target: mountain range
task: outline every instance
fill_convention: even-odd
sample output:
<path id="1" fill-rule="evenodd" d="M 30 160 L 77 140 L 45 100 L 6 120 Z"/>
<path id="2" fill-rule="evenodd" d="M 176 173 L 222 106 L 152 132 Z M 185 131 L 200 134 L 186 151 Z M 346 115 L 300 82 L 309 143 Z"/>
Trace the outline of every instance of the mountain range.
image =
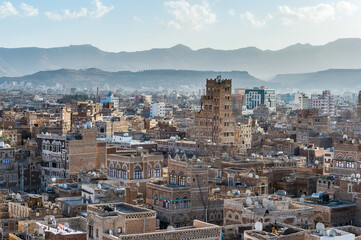
<path id="1" fill-rule="evenodd" d="M 58 83 L 63 84 L 68 87 L 85 88 L 93 88 L 98 86 L 102 88 L 106 83 L 111 87 L 120 87 L 126 89 L 150 89 L 154 90 L 165 89 L 183 89 L 197 91 L 204 88 L 206 78 L 214 78 L 221 73 L 209 71 L 174 70 L 148 70 L 136 72 L 125 71 L 113 72 L 109 72 L 94 68 L 89 69 L 74 70 L 68 69 L 63 69 L 48 71 L 43 71 L 21 77 L 0 77 L 0 83 L 8 82 L 16 82 L 31 83 L 33 86 L 40 85 L 48 87 L 53 87 Z M 250 75 L 247 72 L 235 71 L 229 72 L 222 72 L 222 78 L 227 78 L 232 79 L 233 88 L 260 86 L 258 85 L 264 85 L 265 82 Z"/>
<path id="2" fill-rule="evenodd" d="M 23 48 L 0 48 L 0 76 L 15 77 L 32 74 L 41 71 L 64 69 L 78 69 L 97 68 L 108 72 L 129 71 L 137 71 L 157 69 L 179 69 L 201 71 L 246 71 L 250 74 L 259 78 L 270 78 L 278 74 L 290 74 L 322 71 L 330 69 L 361 69 L 361 39 L 340 39 L 321 46 L 313 46 L 309 44 L 296 44 L 277 51 L 263 50 L 253 47 L 242 48 L 234 50 L 219 50 L 208 48 L 193 50 L 183 45 L 177 45 L 171 48 L 155 49 L 133 52 L 106 52 L 90 45 L 72 45 L 67 47 L 47 48 L 37 48 L 33 47 Z"/>
<path id="3" fill-rule="evenodd" d="M 35 86 L 40 85 L 48 87 L 52 87 L 59 83 L 63 84 L 68 87 L 85 88 L 94 88 L 98 86 L 102 88 L 107 83 L 111 88 L 120 87 L 124 89 L 141 90 L 182 89 L 186 90 L 197 91 L 204 88 L 206 78 L 214 78 L 221 73 L 222 78 L 232 79 L 232 88 L 246 88 L 264 86 L 275 88 L 280 92 L 291 92 L 295 89 L 307 92 L 314 91 L 319 92 L 326 89 L 333 91 L 353 91 L 356 89 L 361 89 L 361 69 L 332 69 L 318 72 L 294 74 L 280 74 L 268 81 L 261 80 L 251 75 L 247 72 L 241 71 L 218 72 L 212 71 L 172 70 L 148 70 L 135 72 L 127 71 L 110 72 L 94 68 L 77 70 L 63 69 L 37 72 L 37 73 L 20 77 L 0 77 L 0 83 L 8 82 L 17 82 L 30 83 Z"/>

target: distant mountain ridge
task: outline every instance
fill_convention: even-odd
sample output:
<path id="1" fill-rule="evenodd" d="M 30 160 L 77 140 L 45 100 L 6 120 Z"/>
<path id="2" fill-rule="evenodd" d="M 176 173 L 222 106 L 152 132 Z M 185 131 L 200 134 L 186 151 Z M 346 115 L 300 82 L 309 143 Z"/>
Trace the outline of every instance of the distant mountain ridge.
<path id="1" fill-rule="evenodd" d="M 72 45 L 67 47 L 47 48 L 38 48 L 34 47 L 24 48 L 0 48 L 0 76 L 22 76 L 41 71 L 61 69 L 74 69 L 97 68 L 112 72 L 123 71 L 136 71 L 156 69 L 180 69 L 200 71 L 246 71 L 255 76 L 264 78 L 281 74 L 313 72 L 331 69 L 356 69 L 361 68 L 361 39 L 340 39 L 322 46 L 313 46 L 309 44 L 296 44 L 277 51 L 263 50 L 253 47 L 242 48 L 233 50 L 217 50 L 209 48 L 193 50 L 186 46 L 180 44 L 170 48 L 157 48 L 144 51 L 112 53 L 103 51 L 90 45 Z"/>
<path id="2" fill-rule="evenodd" d="M 58 83 L 63 84 L 68 87 L 87 88 L 102 87 L 107 83 L 111 88 L 118 87 L 126 89 L 154 89 L 184 89 L 196 91 L 205 87 L 205 78 L 214 78 L 221 73 L 217 72 L 207 71 L 173 70 L 150 70 L 135 72 L 126 71 L 110 72 L 94 68 L 89 69 L 74 70 L 68 69 L 63 69 L 48 71 L 43 71 L 21 77 L 0 77 L 0 83 L 15 81 L 19 83 L 21 82 L 50 87 L 54 87 Z M 229 72 L 222 72 L 222 78 L 232 78 L 232 84 L 234 88 L 260 86 L 266 83 L 250 75 L 247 72 L 235 71 Z"/>
<path id="3" fill-rule="evenodd" d="M 327 89 L 334 91 L 361 89 L 361 69 L 332 69 L 318 72 L 294 74 L 280 74 L 268 81 L 264 81 L 252 76 L 248 72 L 238 71 L 223 72 L 207 71 L 177 70 L 149 70 L 134 72 L 128 71 L 110 72 L 94 68 L 80 70 L 64 69 L 37 72 L 37 73 L 20 77 L 0 77 L 0 83 L 18 82 L 29 83 L 49 87 L 53 87 L 58 83 L 63 84 L 68 87 L 85 88 L 103 87 L 107 83 L 111 88 L 120 87 L 125 89 L 140 90 L 181 89 L 195 91 L 205 88 L 205 79 L 210 78 L 214 78 L 221 74 L 223 79 L 232 79 L 232 88 L 250 88 L 262 86 L 267 86 L 275 89 L 279 92 L 291 91 L 295 89 L 308 92 L 312 90 L 319 91 Z"/>
<path id="4" fill-rule="evenodd" d="M 308 90 L 313 89 L 321 89 L 338 90 L 351 89 L 355 90 L 361 89 L 361 69 L 328 69 L 330 70 L 309 73 L 291 74 L 281 74 L 276 76 L 269 81 L 268 80 L 268 85 L 276 88 L 285 89 L 285 88 L 292 89 Z"/>

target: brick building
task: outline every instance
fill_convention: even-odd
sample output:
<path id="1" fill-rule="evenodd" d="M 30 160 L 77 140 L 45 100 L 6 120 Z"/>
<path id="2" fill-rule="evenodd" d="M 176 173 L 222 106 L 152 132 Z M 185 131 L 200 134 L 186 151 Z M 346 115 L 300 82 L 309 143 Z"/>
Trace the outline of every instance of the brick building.
<path id="1" fill-rule="evenodd" d="M 11 147 L 3 142 L 0 142 L 0 188 L 3 188 L 8 189 L 13 191 L 18 189 L 19 187 L 19 181 L 18 183 L 19 178 L 17 166 L 15 160 L 15 152 L 14 148 Z"/>
<path id="2" fill-rule="evenodd" d="M 137 187 L 140 193 L 142 193 L 144 198 L 146 197 L 146 183 L 155 180 L 161 180 L 163 175 L 163 155 L 157 155 L 148 153 L 146 150 L 140 149 L 138 150 L 123 150 L 119 151 L 114 154 L 108 154 L 107 165 L 109 170 L 108 175 L 109 179 L 115 179 L 119 181 L 121 186 Z"/>
<path id="3" fill-rule="evenodd" d="M 235 115 L 232 110 L 232 80 L 229 79 L 225 80 L 221 79 L 221 75 L 214 79 L 207 79 L 206 88 L 206 95 L 201 97 L 201 110 L 195 114 L 194 132 L 192 138 L 200 140 L 210 141 L 215 143 L 222 144 L 224 143 L 231 144 L 235 143 Z"/>
<path id="4" fill-rule="evenodd" d="M 204 221 L 220 221 L 222 217 L 223 205 L 223 201 L 216 200 L 214 201 L 209 200 L 208 175 L 208 167 L 202 161 L 195 158 L 189 159 L 184 156 L 180 158 L 177 154 L 174 159 L 170 157 L 168 159 L 168 179 L 164 182 L 153 182 L 147 184 L 147 196 L 146 203 L 158 212 L 161 226 L 161 228 L 165 228 L 169 225 L 176 227 L 183 227 L 191 225 L 193 220 L 196 219 Z"/>
<path id="5" fill-rule="evenodd" d="M 99 162 L 102 160 L 104 161 L 104 157 L 98 160 L 99 155 L 96 153 L 102 149 L 97 147 L 96 136 L 96 132 L 91 129 L 85 129 L 80 132 L 74 133 L 70 133 L 65 136 L 54 135 L 50 134 L 39 134 L 37 140 L 38 144 L 38 148 L 42 153 L 42 181 L 44 187 L 51 183 L 52 178 L 67 178 L 80 172 L 99 168 L 106 163 Z"/>
<path id="6" fill-rule="evenodd" d="M 352 174 L 361 174 L 361 145 L 358 139 L 349 139 L 345 136 L 342 141 L 335 144 L 334 149 L 334 157 L 332 161 L 331 168 L 331 175 L 344 175 L 349 176 Z"/>

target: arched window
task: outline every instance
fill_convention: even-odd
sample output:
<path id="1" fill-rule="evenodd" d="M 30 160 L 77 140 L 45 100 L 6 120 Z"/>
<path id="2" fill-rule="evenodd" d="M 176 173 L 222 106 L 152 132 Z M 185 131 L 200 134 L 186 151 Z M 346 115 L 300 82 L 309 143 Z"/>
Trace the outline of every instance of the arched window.
<path id="1" fill-rule="evenodd" d="M 122 171 L 122 177 L 123 179 L 127 179 L 127 168 L 124 164 Z"/>
<path id="2" fill-rule="evenodd" d="M 114 169 L 112 164 L 110 164 L 109 167 L 109 175 L 110 177 L 114 177 Z"/>
<path id="3" fill-rule="evenodd" d="M 153 168 L 155 168 L 154 171 L 154 177 L 160 177 L 160 167 L 161 166 L 157 165 Z"/>
<path id="4" fill-rule="evenodd" d="M 142 171 L 141 167 L 137 165 L 134 169 L 134 179 L 142 179 Z"/>
<path id="5" fill-rule="evenodd" d="M 152 169 L 151 165 L 148 165 L 147 172 L 147 178 L 151 178 L 152 176 Z"/>
<path id="6" fill-rule="evenodd" d="M 116 178 L 121 178 L 121 170 L 119 165 L 117 163 L 116 170 Z"/>
<path id="7" fill-rule="evenodd" d="M 187 198 L 188 200 L 187 196 L 184 196 L 183 199 L 183 206 L 182 207 L 184 208 L 188 208 L 188 202 Z"/>
<path id="8" fill-rule="evenodd" d="M 182 171 L 181 173 L 180 171 L 180 175 L 178 181 L 178 185 L 180 186 L 184 186 L 185 184 L 185 177 Z"/>
<path id="9" fill-rule="evenodd" d="M 170 176 L 170 184 L 177 184 L 177 177 L 174 170 L 172 170 Z"/>
<path id="10" fill-rule="evenodd" d="M 180 209 L 180 202 L 178 197 L 176 197 L 175 202 L 175 209 Z"/>

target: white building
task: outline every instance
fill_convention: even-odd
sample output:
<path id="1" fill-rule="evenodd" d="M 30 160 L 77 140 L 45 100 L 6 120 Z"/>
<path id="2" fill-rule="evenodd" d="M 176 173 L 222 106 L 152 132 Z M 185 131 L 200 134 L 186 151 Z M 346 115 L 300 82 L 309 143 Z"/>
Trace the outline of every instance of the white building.
<path id="1" fill-rule="evenodd" d="M 309 102 L 309 98 L 306 94 L 302 93 L 297 93 L 296 92 L 294 101 L 295 107 L 295 109 L 307 109 L 308 107 Z"/>
<path id="2" fill-rule="evenodd" d="M 310 106 L 308 107 L 318 109 L 320 110 L 320 114 L 327 115 L 334 115 L 335 113 L 335 102 L 334 98 L 329 90 L 326 90 L 322 92 L 322 95 L 313 95 L 310 102 Z"/>
<path id="3" fill-rule="evenodd" d="M 161 103 L 152 103 L 150 106 L 150 117 L 153 118 L 157 116 L 162 117 L 166 116 L 165 115 L 165 103 L 159 102 Z"/>

